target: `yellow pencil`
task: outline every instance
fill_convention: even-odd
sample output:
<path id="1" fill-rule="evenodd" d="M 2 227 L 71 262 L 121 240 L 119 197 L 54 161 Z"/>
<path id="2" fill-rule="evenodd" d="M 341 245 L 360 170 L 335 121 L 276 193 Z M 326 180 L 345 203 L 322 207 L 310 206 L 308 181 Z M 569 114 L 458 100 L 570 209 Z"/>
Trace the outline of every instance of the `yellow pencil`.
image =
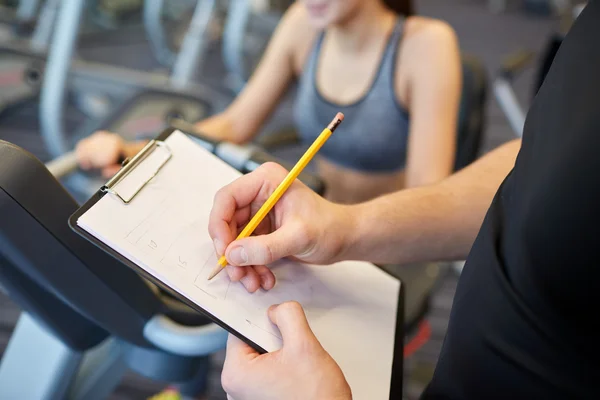
<path id="1" fill-rule="evenodd" d="M 236 240 L 249 237 L 271 210 L 274 206 L 316 154 L 343 120 L 344 116 L 341 112 L 337 114 L 330 124 L 325 128 L 276 189 L 251 220 L 238 236 Z M 215 269 L 208 278 L 208 281 L 212 279 L 223 269 L 227 266 L 227 261 L 224 254 L 219 260 Z"/>

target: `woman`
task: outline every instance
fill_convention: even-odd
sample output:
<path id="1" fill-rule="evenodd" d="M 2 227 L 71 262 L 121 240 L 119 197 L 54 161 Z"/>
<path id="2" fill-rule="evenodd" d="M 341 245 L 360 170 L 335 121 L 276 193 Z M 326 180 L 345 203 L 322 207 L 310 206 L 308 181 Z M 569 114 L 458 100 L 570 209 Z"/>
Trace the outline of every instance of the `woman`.
<path id="1" fill-rule="evenodd" d="M 278 26 L 258 67 L 243 91 L 225 111 L 198 123 L 197 128 L 205 135 L 238 143 L 248 142 L 256 136 L 292 82 L 298 80 L 298 92 L 294 112 L 296 127 L 303 141 L 310 144 L 338 111 L 344 112 L 346 117 L 343 125 L 322 148 L 317 159 L 318 172 L 327 185 L 326 197 L 334 202 L 357 203 L 403 188 L 431 184 L 449 175 L 453 170 L 461 80 L 460 56 L 456 37 L 451 27 L 440 21 L 412 15 L 410 0 L 300 0 L 290 7 Z M 82 168 L 102 168 L 104 175 L 112 175 L 119 167 L 116 162 L 123 156 L 132 156 L 143 147 L 144 143 L 125 143 L 118 135 L 100 131 L 79 143 L 77 153 Z"/>

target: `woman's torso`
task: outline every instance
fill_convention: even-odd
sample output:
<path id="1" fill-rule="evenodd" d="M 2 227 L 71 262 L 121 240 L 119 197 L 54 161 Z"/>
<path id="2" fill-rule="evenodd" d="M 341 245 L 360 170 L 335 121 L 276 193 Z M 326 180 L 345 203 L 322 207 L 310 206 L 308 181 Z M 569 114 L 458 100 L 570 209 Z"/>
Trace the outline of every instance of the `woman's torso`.
<path id="1" fill-rule="evenodd" d="M 320 174 L 327 183 L 327 197 L 334 202 L 353 203 L 365 201 L 383 194 L 401 189 L 404 185 L 404 170 L 407 152 L 409 124 L 408 114 L 398 100 L 396 76 L 398 51 L 403 32 L 404 19 L 396 17 L 392 23 L 387 36 L 381 38 L 381 46 L 375 46 L 363 57 L 346 58 L 344 54 L 336 55 L 329 51 L 325 55 L 326 33 L 318 33 L 307 49 L 301 69 L 294 114 L 296 125 L 303 142 L 310 144 L 338 111 L 344 112 L 346 116 L 344 122 L 321 149 L 317 161 Z"/>

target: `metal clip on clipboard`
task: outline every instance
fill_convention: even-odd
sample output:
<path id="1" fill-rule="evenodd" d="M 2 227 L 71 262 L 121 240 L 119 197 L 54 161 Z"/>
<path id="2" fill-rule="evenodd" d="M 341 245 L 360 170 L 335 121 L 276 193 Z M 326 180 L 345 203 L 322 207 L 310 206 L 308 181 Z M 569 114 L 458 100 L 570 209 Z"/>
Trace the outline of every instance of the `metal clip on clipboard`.
<path id="1" fill-rule="evenodd" d="M 151 140 L 139 153 L 132 158 L 125 159 L 122 164 L 122 167 L 100 190 L 105 193 L 109 193 L 117 197 L 125 204 L 129 204 L 135 197 L 159 172 L 163 167 L 172 157 L 172 153 L 170 148 L 165 142 L 157 140 Z M 149 177 L 141 183 L 141 184 L 129 198 L 124 198 L 115 190 L 115 186 L 125 178 L 130 172 L 153 152 L 158 148 L 164 149 L 167 153 L 167 157 L 163 160 Z"/>

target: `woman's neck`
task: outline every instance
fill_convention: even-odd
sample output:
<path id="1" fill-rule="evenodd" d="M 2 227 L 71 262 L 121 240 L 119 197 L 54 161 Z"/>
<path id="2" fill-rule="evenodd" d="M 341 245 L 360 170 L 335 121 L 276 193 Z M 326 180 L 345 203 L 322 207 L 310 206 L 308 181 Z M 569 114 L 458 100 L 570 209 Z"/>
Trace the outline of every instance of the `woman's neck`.
<path id="1" fill-rule="evenodd" d="M 396 14 L 387 8 L 379 1 L 367 1 L 356 12 L 349 16 L 343 21 L 327 29 L 328 39 L 344 50 L 349 51 L 359 51 L 371 44 L 374 38 L 379 38 L 382 32 L 388 33 L 396 19 Z"/>

